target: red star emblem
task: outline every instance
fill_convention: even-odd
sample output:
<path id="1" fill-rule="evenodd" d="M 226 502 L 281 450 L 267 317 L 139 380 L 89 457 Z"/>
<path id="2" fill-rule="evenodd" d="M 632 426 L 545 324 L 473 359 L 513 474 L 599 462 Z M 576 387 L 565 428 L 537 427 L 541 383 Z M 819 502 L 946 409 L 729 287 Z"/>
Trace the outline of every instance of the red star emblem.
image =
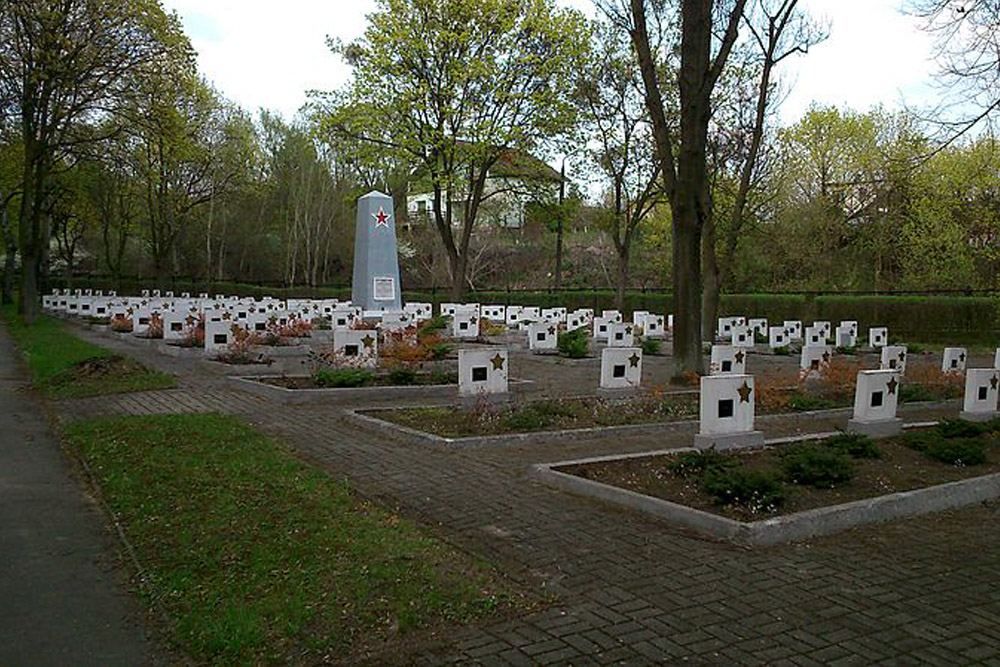
<path id="1" fill-rule="evenodd" d="M 380 207 L 378 213 L 372 215 L 373 218 L 375 218 L 375 227 L 383 226 L 388 228 L 390 216 L 386 213 L 382 207 Z"/>

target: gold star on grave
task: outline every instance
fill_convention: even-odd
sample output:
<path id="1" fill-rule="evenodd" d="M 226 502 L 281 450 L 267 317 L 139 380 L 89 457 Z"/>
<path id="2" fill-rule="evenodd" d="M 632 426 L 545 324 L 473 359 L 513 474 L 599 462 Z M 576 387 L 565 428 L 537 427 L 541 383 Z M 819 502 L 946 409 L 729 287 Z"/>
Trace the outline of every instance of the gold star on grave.
<path id="1" fill-rule="evenodd" d="M 888 394 L 892 395 L 896 395 L 896 390 L 899 384 L 893 376 L 887 384 Z"/>
<path id="2" fill-rule="evenodd" d="M 632 368 L 637 368 L 640 358 L 634 351 L 633 354 L 628 359 L 629 363 Z"/>
<path id="3" fill-rule="evenodd" d="M 964 353 L 960 353 L 959 358 L 960 361 L 964 362 L 966 357 L 965 353 L 963 352 Z"/>
<path id="4" fill-rule="evenodd" d="M 741 350 L 734 355 L 734 357 L 735 361 L 740 364 L 742 364 L 744 360 L 745 357 L 745 353 Z"/>
<path id="5" fill-rule="evenodd" d="M 556 331 L 554 326 L 550 326 L 548 330 L 548 333 L 551 337 L 551 335 L 555 335 Z"/>
<path id="6" fill-rule="evenodd" d="M 494 370 L 502 370 L 504 363 L 505 359 L 501 354 L 497 353 L 491 360 L 492 365 Z"/>
<path id="7" fill-rule="evenodd" d="M 383 207 L 380 207 L 378 213 L 372 214 L 372 217 L 376 219 L 374 225 L 376 227 L 383 226 L 387 228 L 389 227 L 389 222 L 390 216 L 384 211 Z"/>
<path id="8" fill-rule="evenodd" d="M 830 357 L 831 356 L 829 352 L 830 351 L 825 351 L 822 356 L 824 363 L 829 363 Z"/>
<path id="9" fill-rule="evenodd" d="M 900 351 L 898 355 L 899 361 L 902 362 L 905 360 L 906 353 L 904 351 Z"/>
<path id="10" fill-rule="evenodd" d="M 370 349 L 373 345 L 375 341 L 373 337 L 368 333 L 361 341 L 365 348 Z"/>
<path id="11" fill-rule="evenodd" d="M 737 391 L 740 397 L 740 403 L 749 403 L 750 396 L 753 390 L 745 380 L 741 387 Z"/>

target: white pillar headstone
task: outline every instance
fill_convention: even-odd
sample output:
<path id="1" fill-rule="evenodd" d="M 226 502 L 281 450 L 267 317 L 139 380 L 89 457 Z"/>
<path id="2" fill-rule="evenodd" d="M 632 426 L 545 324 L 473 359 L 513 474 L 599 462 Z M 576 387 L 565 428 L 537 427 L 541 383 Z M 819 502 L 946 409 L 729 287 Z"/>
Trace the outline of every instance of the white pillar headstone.
<path id="1" fill-rule="evenodd" d="M 487 395 L 504 394 L 508 392 L 508 380 L 509 364 L 508 351 L 503 348 L 490 348 L 486 349 L 462 349 L 458 350 L 459 384 L 459 395 L 463 397 L 478 397 Z"/>
<path id="2" fill-rule="evenodd" d="M 888 344 L 888 329 L 885 327 L 873 327 L 869 329 L 869 346 L 872 348 L 881 348 Z"/>
<path id="3" fill-rule="evenodd" d="M 898 371 L 900 375 L 905 375 L 907 358 L 907 349 L 905 345 L 887 345 L 882 348 L 880 366 L 881 370 L 894 370 Z"/>
<path id="4" fill-rule="evenodd" d="M 853 417 L 848 423 L 848 431 L 874 437 L 887 437 L 898 434 L 902 429 L 902 422 L 896 415 L 901 376 L 899 370 L 892 369 L 888 370 L 867 370 L 858 372 Z"/>
<path id="5" fill-rule="evenodd" d="M 763 433 L 754 430 L 755 408 L 755 385 L 753 376 L 745 375 L 725 375 L 703 376 L 700 381 L 700 393 L 699 432 L 694 439 L 695 446 L 702 449 L 729 449 L 763 444 Z"/>
<path id="6" fill-rule="evenodd" d="M 612 390 L 631 389 L 637 388 L 641 385 L 642 363 L 642 352 L 640 348 L 618 347 L 607 347 L 602 350 L 601 365 L 600 388 Z"/>
<path id="7" fill-rule="evenodd" d="M 963 372 L 966 368 L 967 356 L 967 352 L 965 348 L 948 347 L 944 349 L 942 361 L 942 371 L 945 373 L 958 373 Z"/>
<path id="8" fill-rule="evenodd" d="M 710 371 L 710 375 L 744 375 L 746 372 L 746 353 L 745 349 L 729 345 L 713 345 L 711 350 Z"/>
<path id="9" fill-rule="evenodd" d="M 997 417 L 998 397 L 998 385 L 1000 385 L 1000 372 L 996 369 L 968 369 L 966 373 L 965 391 L 963 409 L 960 413 L 960 418 L 965 420 L 978 422 L 989 421 Z"/>

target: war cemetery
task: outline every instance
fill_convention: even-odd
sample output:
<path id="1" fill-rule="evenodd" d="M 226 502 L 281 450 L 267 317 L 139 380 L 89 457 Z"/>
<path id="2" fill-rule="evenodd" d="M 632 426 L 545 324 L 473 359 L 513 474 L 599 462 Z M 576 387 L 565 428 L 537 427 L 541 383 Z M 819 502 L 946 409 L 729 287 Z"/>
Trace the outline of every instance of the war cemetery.
<path id="1" fill-rule="evenodd" d="M 852 2 L 821 17 L 794 0 L 647 2 L 375 0 L 365 9 L 312 7 L 347 81 L 331 92 L 309 92 L 292 112 L 247 113 L 200 56 L 224 45 L 232 12 L 171 2 L 35 0 L 0 9 L 0 216 L 4 231 L 0 342 L 0 664 L 995 664 L 1000 658 L 1000 158 L 993 133 L 999 92 L 995 70 L 1000 18 L 993 3 L 916 0 L 902 8 L 872 3 L 869 23 L 925 43 L 935 112 L 851 111 L 847 96 L 826 106 L 816 78 L 836 87 L 841 66 L 796 79 L 813 56 L 848 60 L 838 34 L 862 42 Z M 902 65 L 868 63 L 859 76 L 887 82 Z M 797 80 L 811 95 L 791 117 Z"/>

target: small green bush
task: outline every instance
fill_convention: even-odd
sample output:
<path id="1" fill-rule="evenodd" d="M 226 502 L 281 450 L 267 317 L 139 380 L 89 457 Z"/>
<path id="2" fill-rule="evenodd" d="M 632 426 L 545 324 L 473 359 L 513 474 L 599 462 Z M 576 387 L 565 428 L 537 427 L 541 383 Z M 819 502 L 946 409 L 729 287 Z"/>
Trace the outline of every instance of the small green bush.
<path id="1" fill-rule="evenodd" d="M 391 384 L 404 386 L 417 384 L 417 372 L 412 369 L 404 367 L 398 367 L 391 370 L 388 376 Z"/>
<path id="2" fill-rule="evenodd" d="M 779 356 L 790 356 L 791 352 L 788 346 L 784 346 L 778 347 L 772 350 L 773 354 Z"/>
<path id="3" fill-rule="evenodd" d="M 721 472 L 736 465 L 732 458 L 713 450 L 685 452 L 677 456 L 669 465 L 669 470 L 673 473 L 684 478 L 701 476 L 707 473 Z"/>
<path id="4" fill-rule="evenodd" d="M 423 338 L 446 330 L 448 326 L 448 317 L 443 315 L 436 315 L 424 321 L 423 321 L 418 329 L 418 337 Z"/>
<path id="5" fill-rule="evenodd" d="M 570 358 L 583 358 L 587 356 L 588 350 L 588 333 L 586 327 L 582 327 L 573 331 L 564 332 L 560 332 L 557 337 L 557 348 L 560 355 Z"/>
<path id="6" fill-rule="evenodd" d="M 851 433 L 843 433 L 829 439 L 824 442 L 825 446 L 833 450 L 856 459 L 875 459 L 881 457 L 881 452 L 873 440 L 869 437 L 864 435 Z"/>
<path id="7" fill-rule="evenodd" d="M 363 369 L 348 369 L 321 369 L 315 372 L 313 378 L 317 386 L 323 388 L 339 388 L 360 387 L 372 384 L 375 376 L 371 371 Z"/>
<path id="8" fill-rule="evenodd" d="M 853 478 L 854 468 L 850 457 L 838 451 L 815 446 L 793 447 L 782 453 L 782 467 L 785 478 L 791 483 L 819 488 L 832 488 L 847 483 Z"/>
<path id="9" fill-rule="evenodd" d="M 788 408 L 792 411 L 799 412 L 804 412 L 837 408 L 837 403 L 830 399 L 819 397 L 797 394 L 790 396 L 787 403 Z"/>
<path id="10" fill-rule="evenodd" d="M 993 431 L 989 423 L 976 423 L 963 420 L 943 420 L 936 428 L 937 432 L 944 438 L 974 438 Z"/>
<path id="11" fill-rule="evenodd" d="M 430 346 L 429 351 L 432 360 L 439 361 L 447 357 L 449 353 L 453 350 L 453 345 L 442 341 L 440 341 Z"/>
<path id="12" fill-rule="evenodd" d="M 561 418 L 574 416 L 572 411 L 567 407 L 556 401 L 540 401 L 542 402 L 529 403 L 515 409 L 508 413 L 505 418 L 507 429 L 514 431 L 527 431 L 544 429 L 553 425 Z"/>
<path id="13" fill-rule="evenodd" d="M 838 346 L 835 348 L 837 354 L 841 355 L 856 356 L 857 354 L 857 347 L 852 347 Z"/>
<path id="14" fill-rule="evenodd" d="M 771 513 L 783 504 L 786 496 L 784 488 L 777 475 L 735 468 L 722 471 L 716 471 L 705 475 L 702 484 L 703 491 L 712 496 L 717 504 L 734 506 L 743 508 L 754 514 Z"/>
<path id="15" fill-rule="evenodd" d="M 929 442 L 922 451 L 928 456 L 939 461 L 961 467 L 982 464 L 986 461 L 985 443 L 981 440 L 969 438 L 939 438 Z"/>
<path id="16" fill-rule="evenodd" d="M 643 338 L 641 344 L 641 348 L 644 355 L 658 355 L 661 350 L 662 344 L 659 339 L 647 338 Z"/>
<path id="17" fill-rule="evenodd" d="M 927 386 L 912 384 L 906 384 L 899 388 L 899 403 L 916 402 L 923 402 L 934 401 L 935 397 Z"/>

